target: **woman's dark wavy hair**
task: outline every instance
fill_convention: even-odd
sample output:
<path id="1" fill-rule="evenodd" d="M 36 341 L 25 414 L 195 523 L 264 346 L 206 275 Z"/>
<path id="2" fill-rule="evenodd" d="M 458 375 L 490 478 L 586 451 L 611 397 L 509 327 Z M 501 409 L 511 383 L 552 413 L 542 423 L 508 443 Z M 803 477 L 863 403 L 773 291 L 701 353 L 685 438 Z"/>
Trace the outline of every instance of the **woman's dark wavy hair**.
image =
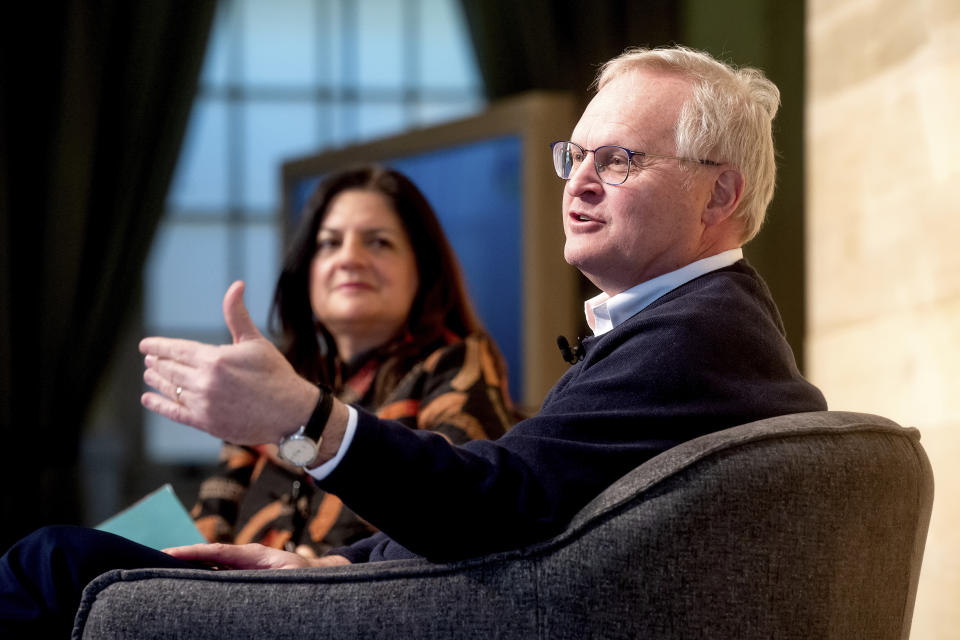
<path id="1" fill-rule="evenodd" d="M 447 331 L 462 337 L 482 330 L 465 290 L 460 267 L 432 207 L 414 183 L 397 171 L 376 165 L 364 165 L 339 172 L 324 179 L 311 195 L 302 213 L 302 219 L 285 256 L 285 262 L 275 292 L 270 327 L 275 335 L 279 334 L 279 347 L 296 371 L 308 379 L 333 386 L 335 382 L 337 356 L 335 343 L 327 328 L 314 317 L 309 298 L 310 265 L 316 252 L 316 236 L 330 204 L 337 195 L 348 190 L 361 190 L 379 193 L 386 197 L 399 217 L 408 236 L 416 259 L 419 285 L 404 329 L 390 342 L 380 349 L 380 356 L 394 363 L 394 369 L 404 361 L 411 363 L 423 358 L 425 348 L 443 341 Z"/>

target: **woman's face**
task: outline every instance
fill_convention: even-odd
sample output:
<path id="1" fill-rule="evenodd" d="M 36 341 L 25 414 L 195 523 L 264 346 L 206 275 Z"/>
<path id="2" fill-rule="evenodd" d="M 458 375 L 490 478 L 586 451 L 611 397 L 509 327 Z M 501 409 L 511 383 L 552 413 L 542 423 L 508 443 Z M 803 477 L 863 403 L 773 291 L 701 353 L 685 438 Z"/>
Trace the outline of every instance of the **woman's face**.
<path id="1" fill-rule="evenodd" d="M 348 358 L 362 351 L 380 346 L 395 336 L 406 321 L 419 285 L 415 255 L 405 229 L 387 198 L 378 192 L 353 189 L 340 192 L 331 202 L 319 228 L 310 273 L 310 301 L 313 312 L 332 334 L 342 357 Z"/>

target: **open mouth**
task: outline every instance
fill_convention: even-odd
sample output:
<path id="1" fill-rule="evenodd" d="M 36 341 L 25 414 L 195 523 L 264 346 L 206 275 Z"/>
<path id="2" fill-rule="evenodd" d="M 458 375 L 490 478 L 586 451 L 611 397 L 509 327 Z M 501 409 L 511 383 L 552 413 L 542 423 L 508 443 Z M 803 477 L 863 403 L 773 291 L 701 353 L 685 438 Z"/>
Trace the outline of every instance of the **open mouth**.
<path id="1" fill-rule="evenodd" d="M 581 213 L 575 212 L 570 212 L 570 216 L 574 221 L 588 223 L 600 223 L 601 221 L 597 219 Z"/>

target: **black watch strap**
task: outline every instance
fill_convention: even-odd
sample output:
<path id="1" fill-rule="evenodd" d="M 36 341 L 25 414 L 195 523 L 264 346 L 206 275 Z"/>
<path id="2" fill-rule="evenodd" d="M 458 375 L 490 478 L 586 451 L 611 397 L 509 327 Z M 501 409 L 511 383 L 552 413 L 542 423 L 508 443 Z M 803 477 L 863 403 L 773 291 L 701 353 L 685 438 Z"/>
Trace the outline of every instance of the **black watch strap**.
<path id="1" fill-rule="evenodd" d="M 330 388 L 323 385 L 318 385 L 320 392 L 320 397 L 314 410 L 304 428 L 303 434 L 313 440 L 314 442 L 319 443 L 323 432 L 332 410 L 333 404 L 333 394 Z"/>

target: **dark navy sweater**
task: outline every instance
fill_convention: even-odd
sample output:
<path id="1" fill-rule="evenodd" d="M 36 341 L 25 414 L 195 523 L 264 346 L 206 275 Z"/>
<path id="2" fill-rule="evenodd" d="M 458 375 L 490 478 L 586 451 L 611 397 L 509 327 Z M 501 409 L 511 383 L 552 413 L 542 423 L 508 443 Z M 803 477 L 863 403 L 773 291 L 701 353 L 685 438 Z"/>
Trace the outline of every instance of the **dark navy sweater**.
<path id="1" fill-rule="evenodd" d="M 538 415 L 521 422 L 497 441 L 473 441 L 457 448 L 435 434 L 412 430 L 361 411 L 352 445 L 336 470 L 321 484 L 383 532 L 336 552 L 357 563 L 422 555 L 434 561 L 447 561 L 523 546 L 559 533 L 575 513 L 610 484 L 646 460 L 679 443 L 707 433 L 777 415 L 827 409 L 822 393 L 801 376 L 786 340 L 778 310 L 760 276 L 743 260 L 731 266 L 709 273 L 676 288 L 606 334 L 584 339 L 585 357 L 566 372 L 548 394 Z"/>

